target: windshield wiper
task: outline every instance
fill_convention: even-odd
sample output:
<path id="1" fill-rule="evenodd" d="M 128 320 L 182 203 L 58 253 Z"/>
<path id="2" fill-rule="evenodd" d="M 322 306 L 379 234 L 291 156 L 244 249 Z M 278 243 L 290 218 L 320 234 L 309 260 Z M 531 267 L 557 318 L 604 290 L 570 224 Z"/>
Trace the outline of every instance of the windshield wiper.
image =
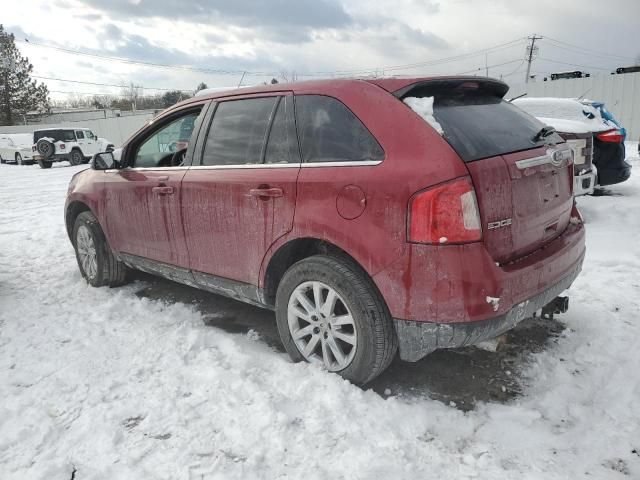
<path id="1" fill-rule="evenodd" d="M 535 143 L 551 135 L 556 132 L 555 128 L 550 126 L 545 126 L 541 128 L 541 129 L 537 134 L 533 136 L 532 141 Z"/>

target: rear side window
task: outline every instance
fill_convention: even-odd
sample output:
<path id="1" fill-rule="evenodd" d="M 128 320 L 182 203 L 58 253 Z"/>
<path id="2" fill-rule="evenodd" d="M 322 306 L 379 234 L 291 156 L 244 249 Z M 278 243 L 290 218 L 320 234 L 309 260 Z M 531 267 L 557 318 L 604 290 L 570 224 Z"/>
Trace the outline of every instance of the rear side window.
<path id="1" fill-rule="evenodd" d="M 76 135 L 77 139 L 84 139 L 84 133 L 81 131 L 76 131 Z"/>
<path id="2" fill-rule="evenodd" d="M 331 97 L 316 95 L 301 95 L 296 97 L 296 114 L 301 151 L 304 162 L 331 162 L 381 160 L 384 158 L 384 151 L 377 141 L 358 118 L 341 102 Z"/>
<path id="3" fill-rule="evenodd" d="M 277 97 L 267 97 L 227 101 L 219 103 L 216 110 L 208 133 L 203 156 L 203 165 L 229 165 L 256 164 L 262 162 L 262 150 L 266 138 L 267 130 Z"/>
<path id="4" fill-rule="evenodd" d="M 475 82 L 467 82 L 477 86 L 461 85 L 447 88 L 446 84 L 435 88 L 424 87 L 410 91 L 406 97 L 434 97 L 433 111 L 435 118 L 444 131 L 443 136 L 463 160 L 467 162 L 513 152 L 526 150 L 552 143 L 559 143 L 563 141 L 557 133 L 535 141 L 534 138 L 544 126 L 541 122 L 489 91 L 485 90 Z"/>

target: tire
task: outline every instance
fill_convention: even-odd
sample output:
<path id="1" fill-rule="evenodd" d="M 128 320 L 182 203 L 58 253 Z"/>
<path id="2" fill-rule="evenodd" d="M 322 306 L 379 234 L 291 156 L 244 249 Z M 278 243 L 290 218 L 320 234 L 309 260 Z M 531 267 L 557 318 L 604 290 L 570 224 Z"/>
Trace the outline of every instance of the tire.
<path id="1" fill-rule="evenodd" d="M 25 165 L 23 161 L 22 157 L 20 153 L 16 153 L 15 156 L 15 160 L 17 165 L 21 165 L 19 166 Z"/>
<path id="2" fill-rule="evenodd" d="M 293 361 L 322 362 L 327 369 L 356 384 L 362 385 L 374 379 L 387 368 L 395 356 L 398 346 L 397 338 L 391 317 L 387 307 L 372 281 L 359 267 L 349 260 L 325 255 L 316 255 L 300 261 L 289 268 L 279 284 L 276 296 L 276 317 L 279 333 L 284 346 Z M 331 315 L 326 307 L 329 295 L 335 295 L 335 307 L 331 307 Z M 300 292 L 307 296 L 308 308 L 303 307 L 303 303 L 298 300 Z M 313 299 L 319 295 L 323 304 L 318 311 Z M 294 312 L 307 313 L 315 308 L 314 314 L 307 315 L 308 321 Z M 333 353 L 336 343 L 339 348 L 338 357 Z M 293 332 L 299 332 L 297 339 L 293 339 Z M 344 358 L 342 364 L 339 359 L 341 353 Z M 305 348 L 312 354 L 304 354 Z M 341 339 L 348 338 L 348 342 Z"/>
<path id="3" fill-rule="evenodd" d="M 85 160 L 83 155 L 81 151 L 77 149 L 73 149 L 70 154 L 69 158 L 69 162 L 72 166 L 76 166 L 80 165 L 85 162 L 83 161 Z"/>
<path id="4" fill-rule="evenodd" d="M 1 155 L 0 156 L 0 164 L 5 164 L 6 162 L 7 161 L 3 159 Z"/>
<path id="5" fill-rule="evenodd" d="M 103 232 L 95 216 L 90 211 L 84 211 L 79 214 L 75 221 L 73 230 L 72 241 L 75 251 L 79 269 L 82 275 L 89 284 L 95 287 L 107 286 L 114 287 L 126 283 L 127 267 L 114 256 L 107 242 Z"/>
<path id="6" fill-rule="evenodd" d="M 52 157 L 55 153 L 55 147 L 53 143 L 48 140 L 41 138 L 36 144 L 36 149 L 39 154 L 46 160 Z"/>
<path id="7" fill-rule="evenodd" d="M 52 168 L 51 167 L 53 162 L 40 159 L 38 161 L 39 166 L 44 169 Z"/>

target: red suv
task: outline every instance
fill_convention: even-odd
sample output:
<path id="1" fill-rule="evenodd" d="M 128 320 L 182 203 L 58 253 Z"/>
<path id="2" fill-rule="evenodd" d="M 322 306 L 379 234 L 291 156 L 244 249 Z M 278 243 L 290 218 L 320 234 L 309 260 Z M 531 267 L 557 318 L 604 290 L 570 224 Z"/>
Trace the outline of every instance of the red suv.
<path id="1" fill-rule="evenodd" d="M 293 361 L 316 362 L 354 382 L 364 384 L 383 372 L 399 349 L 401 360 L 416 361 L 435 349 L 465 346 L 497 336 L 549 304 L 578 276 L 585 252 L 583 223 L 572 198 L 573 168 L 571 151 L 554 131 L 502 99 L 508 88 L 504 83 L 489 79 L 451 77 L 426 79 L 330 80 L 250 88 L 196 97 L 170 108 L 131 137 L 120 151 L 96 155 L 92 168 L 72 177 L 65 209 L 66 225 L 82 274 L 92 286 L 116 286 L 125 282 L 128 267 L 152 273 L 274 310 L 281 338 Z"/>

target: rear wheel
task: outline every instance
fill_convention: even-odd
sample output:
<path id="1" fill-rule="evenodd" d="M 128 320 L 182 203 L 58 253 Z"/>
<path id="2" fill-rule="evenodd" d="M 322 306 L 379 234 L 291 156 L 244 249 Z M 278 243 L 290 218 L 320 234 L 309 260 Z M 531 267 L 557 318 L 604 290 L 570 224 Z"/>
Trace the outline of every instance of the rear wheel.
<path id="1" fill-rule="evenodd" d="M 119 286 L 126 282 L 127 267 L 114 256 L 107 242 L 103 232 L 96 218 L 91 212 L 86 211 L 79 214 L 75 221 L 72 238 L 78 264 L 81 273 L 88 283 L 95 287 L 106 286 Z"/>
<path id="2" fill-rule="evenodd" d="M 20 153 L 16 153 L 15 156 L 15 160 L 17 165 L 24 165 L 23 160 Z"/>
<path id="3" fill-rule="evenodd" d="M 84 162 L 84 158 L 83 154 L 79 150 L 75 149 L 71 151 L 71 152 L 69 161 L 71 165 L 75 166 L 80 165 Z"/>
<path id="4" fill-rule="evenodd" d="M 52 164 L 52 162 L 50 161 L 39 159 L 38 162 L 39 166 L 44 169 L 46 169 L 51 168 Z"/>
<path id="5" fill-rule="evenodd" d="M 276 299 L 276 318 L 281 339 L 291 358 L 296 362 L 303 361 L 321 364 L 329 371 L 334 372 L 357 384 L 365 384 L 383 372 L 392 360 L 397 350 L 397 339 L 389 312 L 373 283 L 361 269 L 348 260 L 324 255 L 316 255 L 303 260 L 293 265 L 285 274 L 278 288 Z"/>

